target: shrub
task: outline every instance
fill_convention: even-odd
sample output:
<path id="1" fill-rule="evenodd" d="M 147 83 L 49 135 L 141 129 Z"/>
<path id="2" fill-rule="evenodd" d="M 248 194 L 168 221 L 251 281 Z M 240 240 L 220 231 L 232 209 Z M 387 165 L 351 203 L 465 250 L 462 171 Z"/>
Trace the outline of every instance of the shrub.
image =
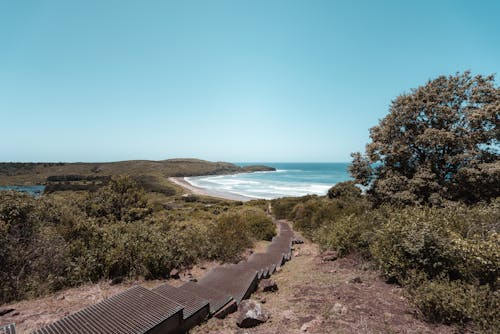
<path id="1" fill-rule="evenodd" d="M 247 207 L 239 210 L 237 214 L 240 217 L 237 219 L 243 220 L 244 223 L 251 237 L 257 240 L 266 240 L 270 241 L 276 234 L 276 226 L 268 215 L 265 214 L 265 212 L 258 208 Z"/>
<path id="2" fill-rule="evenodd" d="M 378 229 L 371 247 L 371 253 L 374 259 L 379 265 L 384 275 L 391 280 L 402 282 L 411 269 L 422 271 L 430 277 L 434 277 L 450 270 L 454 270 L 453 265 L 455 260 L 449 246 L 450 232 L 440 223 L 436 224 L 435 217 L 430 209 L 418 208 L 391 212 L 385 223 Z"/>
<path id="3" fill-rule="evenodd" d="M 213 225 L 209 233 L 209 237 L 213 246 L 212 249 L 211 257 L 226 262 L 235 262 L 241 258 L 241 254 L 244 249 L 251 247 L 252 243 L 251 236 L 244 220 L 240 219 L 239 214 L 233 212 L 221 214 L 219 218 Z"/>
<path id="4" fill-rule="evenodd" d="M 166 224 L 166 228 L 164 232 L 166 246 L 166 250 L 170 259 L 170 266 L 173 268 L 177 268 L 183 266 L 188 266 L 194 264 L 200 260 L 205 259 L 209 257 L 211 248 L 210 241 L 207 236 L 209 234 L 210 222 L 206 221 L 200 221 L 191 220 L 187 221 L 177 221 Z"/>
<path id="5" fill-rule="evenodd" d="M 293 210 L 296 205 L 305 202 L 310 199 L 316 196 L 305 196 L 303 197 L 294 197 L 282 198 L 276 199 L 271 201 L 272 207 L 272 212 L 274 216 L 278 219 L 293 219 Z"/>
<path id="6" fill-rule="evenodd" d="M 304 202 L 298 204 L 293 208 L 292 215 L 294 223 L 294 227 L 301 231 L 307 236 L 311 238 L 314 236 L 316 230 L 325 224 L 327 225 L 331 222 L 350 215 L 358 215 L 364 213 L 368 207 L 368 202 L 363 198 L 357 198 L 343 196 L 332 200 L 316 197 L 311 198 Z"/>
<path id="7" fill-rule="evenodd" d="M 342 256 L 346 255 L 353 251 L 360 252 L 362 255 L 369 256 L 369 246 L 373 237 L 376 224 L 375 219 L 367 215 L 360 215 L 350 214 L 352 215 L 342 216 L 337 219 L 331 220 L 320 227 L 314 235 L 314 240 L 319 244 L 322 249 L 335 250 Z"/>
<path id="8" fill-rule="evenodd" d="M 125 175 L 113 177 L 110 181 L 108 185 L 95 192 L 89 193 L 83 204 L 83 208 L 89 216 L 99 218 L 104 218 L 109 221 L 124 221 L 129 222 L 139 220 L 149 215 L 153 210 L 148 203 L 143 189 L 139 187 L 137 183 L 130 177 Z"/>
<path id="9" fill-rule="evenodd" d="M 410 291 L 413 303 L 419 308 L 427 320 L 435 322 L 454 323 L 464 323 L 472 321 L 484 329 L 496 329 L 500 328 L 500 321 L 497 313 L 500 308 L 500 298 L 498 291 L 494 292 L 484 285 L 479 286 L 472 284 L 468 284 L 461 281 L 451 281 L 445 278 L 440 278 L 433 280 L 424 280 L 415 285 Z"/>
<path id="10" fill-rule="evenodd" d="M 362 193 L 360 188 L 356 187 L 355 183 L 352 181 L 347 181 L 345 182 L 341 182 L 330 188 L 327 193 L 327 197 L 331 199 L 342 197 L 341 198 L 349 197 L 352 198 L 360 198 Z"/>
<path id="11" fill-rule="evenodd" d="M 498 247 L 499 237 L 494 220 L 498 213 L 494 207 L 486 207 L 466 208 L 460 206 L 451 208 L 408 208 L 401 210 L 389 210 L 387 220 L 378 230 L 371 246 L 371 254 L 386 276 L 397 281 L 404 280 L 409 270 L 414 269 L 423 272 L 430 278 L 443 274 L 447 275 L 451 279 L 460 279 L 470 282 L 478 281 L 482 284 L 494 284 L 495 280 L 499 273 L 500 251 Z M 482 221 L 482 224 L 475 222 Z"/>
<path id="12" fill-rule="evenodd" d="M 105 275 L 110 278 L 120 276 L 136 277 L 141 276 L 148 278 L 165 277 L 168 273 L 171 267 L 171 258 L 168 253 L 166 239 L 152 226 L 143 222 L 134 222 L 129 224 L 117 223 L 108 225 L 104 227 L 104 238 L 105 244 L 103 248 L 105 253 L 104 261 Z"/>
<path id="13" fill-rule="evenodd" d="M 0 276 L 0 303 L 29 296 L 35 296 L 61 288 L 64 284 L 65 272 L 68 257 L 65 241 L 51 225 L 45 224 L 45 219 L 49 220 L 54 211 L 41 200 L 36 199 L 28 195 L 16 192 L 0 192 L 0 263 L 1 267 Z"/>

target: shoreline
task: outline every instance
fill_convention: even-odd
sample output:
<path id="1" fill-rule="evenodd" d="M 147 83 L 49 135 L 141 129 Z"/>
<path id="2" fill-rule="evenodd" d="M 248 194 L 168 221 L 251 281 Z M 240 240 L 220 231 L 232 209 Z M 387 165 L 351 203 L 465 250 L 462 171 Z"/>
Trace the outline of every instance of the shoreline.
<path id="1" fill-rule="evenodd" d="M 173 183 L 183 188 L 192 194 L 213 197 L 228 200 L 239 201 L 246 202 L 251 200 L 255 200 L 255 198 L 245 196 L 231 193 L 227 192 L 223 192 L 211 190 L 195 186 L 190 183 L 183 177 L 169 177 L 168 180 Z"/>

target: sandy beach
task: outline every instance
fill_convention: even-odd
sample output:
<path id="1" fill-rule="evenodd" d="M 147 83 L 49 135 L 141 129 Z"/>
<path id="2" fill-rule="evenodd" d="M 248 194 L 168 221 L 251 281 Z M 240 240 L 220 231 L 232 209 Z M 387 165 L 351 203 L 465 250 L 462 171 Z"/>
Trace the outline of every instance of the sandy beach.
<path id="1" fill-rule="evenodd" d="M 191 193 L 199 195 L 214 197 L 225 199 L 227 200 L 242 201 L 244 202 L 252 200 L 253 198 L 248 197 L 236 194 L 216 191 L 209 190 L 202 188 L 194 186 L 187 181 L 186 181 L 184 177 L 169 177 L 168 180 L 182 187 Z"/>

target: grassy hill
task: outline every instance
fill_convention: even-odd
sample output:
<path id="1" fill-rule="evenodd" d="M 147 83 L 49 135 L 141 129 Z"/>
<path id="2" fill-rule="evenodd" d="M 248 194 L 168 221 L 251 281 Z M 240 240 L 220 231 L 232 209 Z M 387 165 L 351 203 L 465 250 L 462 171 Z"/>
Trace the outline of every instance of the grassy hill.
<path id="1" fill-rule="evenodd" d="M 0 163 L 0 185 L 22 185 L 45 184 L 48 177 L 55 176 L 71 175 L 88 176 L 107 176 L 123 174 L 127 174 L 133 176 L 148 176 L 161 177 L 211 175 L 229 174 L 233 173 L 274 170 L 274 168 L 263 166 L 250 166 L 242 167 L 226 162 L 212 162 L 196 159 L 171 159 L 162 161 L 139 160 L 99 163 Z"/>

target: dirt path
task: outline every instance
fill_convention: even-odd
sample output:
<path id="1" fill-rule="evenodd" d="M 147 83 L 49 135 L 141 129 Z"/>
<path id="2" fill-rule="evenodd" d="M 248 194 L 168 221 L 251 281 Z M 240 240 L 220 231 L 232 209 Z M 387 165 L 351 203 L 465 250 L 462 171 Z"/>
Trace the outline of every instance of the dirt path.
<path id="1" fill-rule="evenodd" d="M 295 245 L 294 257 L 282 267 L 281 272 L 274 274 L 271 278 L 277 282 L 279 290 L 273 293 L 256 292 L 251 298 L 264 302 L 263 307 L 272 313 L 269 321 L 251 329 L 239 329 L 236 325 L 236 314 L 232 314 L 225 319 L 212 319 L 190 331 L 195 334 L 214 333 L 227 334 L 258 333 L 262 334 L 281 333 L 286 334 L 305 333 L 453 333 L 458 331 L 453 327 L 429 324 L 417 319 L 415 309 L 409 306 L 402 294 L 402 290 L 396 286 L 387 284 L 381 279 L 376 271 L 366 268 L 366 264 L 359 258 L 354 255 L 331 262 L 322 262 L 317 245 L 307 242 L 302 245 Z"/>

